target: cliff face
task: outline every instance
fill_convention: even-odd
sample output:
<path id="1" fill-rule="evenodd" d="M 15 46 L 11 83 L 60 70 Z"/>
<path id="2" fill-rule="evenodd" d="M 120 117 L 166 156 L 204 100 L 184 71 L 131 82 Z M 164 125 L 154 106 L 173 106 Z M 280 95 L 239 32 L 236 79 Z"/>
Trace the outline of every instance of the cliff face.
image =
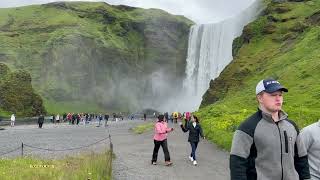
<path id="1" fill-rule="evenodd" d="M 157 108 L 159 101 L 170 94 L 173 87 L 179 87 L 184 74 L 189 28 L 192 22 L 180 16 L 173 16 L 161 10 L 152 9 L 148 10 L 123 6 L 112 6 L 105 3 L 59 2 L 36 6 L 6 9 L 0 9 L 0 61 L 14 68 L 22 68 L 31 74 L 33 85 L 43 98 L 49 111 L 74 111 L 133 110 L 150 107 Z"/>
<path id="2" fill-rule="evenodd" d="M 31 78 L 29 73 L 21 70 L 12 72 L 9 69 L 5 64 L 0 63 L 0 111 L 10 113 L 16 113 L 19 117 L 19 115 L 30 116 L 34 116 L 46 112 L 43 106 L 41 96 L 37 95 L 32 87 L 31 82 Z"/>

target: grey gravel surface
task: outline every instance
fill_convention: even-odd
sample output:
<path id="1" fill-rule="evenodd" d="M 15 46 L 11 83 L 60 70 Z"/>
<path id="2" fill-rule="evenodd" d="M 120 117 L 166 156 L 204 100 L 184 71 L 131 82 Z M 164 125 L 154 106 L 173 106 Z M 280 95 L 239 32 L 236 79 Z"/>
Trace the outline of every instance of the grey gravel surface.
<path id="1" fill-rule="evenodd" d="M 183 133 L 179 126 L 175 124 L 168 124 L 175 128 L 175 130 L 169 134 L 168 139 L 169 151 L 173 165 L 169 167 L 164 165 L 164 157 L 161 147 L 158 156 L 158 165 L 151 165 L 151 159 L 153 148 L 153 131 L 140 135 L 135 134 L 127 130 L 131 127 L 133 127 L 141 123 L 128 123 L 125 125 L 121 126 L 116 129 L 117 133 L 122 134 L 122 136 L 115 136 L 113 139 L 114 147 L 114 151 L 116 155 L 116 158 L 113 162 L 113 178 L 116 180 L 159 180 L 163 179 L 178 180 L 187 180 L 191 179 L 204 180 L 226 180 L 230 179 L 228 166 L 229 156 L 228 152 L 223 151 L 219 149 L 214 145 L 205 140 L 203 140 L 198 144 L 197 157 L 198 166 L 193 166 L 188 157 L 191 151 L 190 145 L 187 141 L 188 133 Z"/>
<path id="2" fill-rule="evenodd" d="M 61 158 L 66 156 L 75 155 L 85 152 L 100 152 L 105 149 L 109 147 L 109 143 L 108 139 L 94 144 L 93 143 L 108 137 L 108 131 L 103 127 L 95 127 L 97 126 L 96 122 L 89 125 L 70 125 L 66 123 L 62 123 L 60 124 L 44 124 L 42 129 L 38 128 L 37 125 L 24 125 L 12 127 L 8 126 L 3 130 L 0 131 L 0 144 L 1 142 L 0 150 L 0 157 L 4 158 L 7 157 L 14 157 L 21 156 L 21 149 L 22 143 L 24 143 L 23 154 L 25 156 L 30 156 L 42 158 L 47 158 L 54 159 Z M 21 148 L 16 151 L 9 153 L 5 155 L 1 155 L 2 154 L 16 148 Z M 41 148 L 53 150 L 53 151 L 38 149 L 37 148 Z M 72 149 L 74 148 L 80 148 L 73 150 L 65 150 L 68 149 Z M 82 147 L 90 145 L 91 143 L 92 145 L 88 147 Z M 36 148 L 29 147 L 28 145 L 32 146 Z M 64 150 L 66 151 L 59 151 Z"/>

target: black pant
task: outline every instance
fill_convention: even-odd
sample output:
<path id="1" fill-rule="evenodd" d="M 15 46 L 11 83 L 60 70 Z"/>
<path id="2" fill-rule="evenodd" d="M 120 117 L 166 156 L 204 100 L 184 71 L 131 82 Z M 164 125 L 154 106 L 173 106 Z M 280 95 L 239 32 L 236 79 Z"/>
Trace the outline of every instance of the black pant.
<path id="1" fill-rule="evenodd" d="M 39 122 L 39 128 L 42 128 L 43 123 L 41 122 Z"/>
<path id="2" fill-rule="evenodd" d="M 168 149 L 167 143 L 167 139 L 166 139 L 162 141 L 158 141 L 154 140 L 154 147 L 152 159 L 152 162 L 157 162 L 158 152 L 161 145 L 164 153 L 165 159 L 165 161 L 170 161 L 170 155 Z"/>

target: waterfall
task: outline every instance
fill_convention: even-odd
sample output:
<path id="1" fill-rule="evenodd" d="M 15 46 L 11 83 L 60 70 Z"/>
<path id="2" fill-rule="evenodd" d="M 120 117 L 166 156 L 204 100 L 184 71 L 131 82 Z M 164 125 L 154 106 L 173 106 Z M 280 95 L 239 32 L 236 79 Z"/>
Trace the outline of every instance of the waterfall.
<path id="1" fill-rule="evenodd" d="M 201 103 L 203 94 L 208 90 L 210 81 L 218 77 L 224 68 L 233 60 L 232 53 L 232 45 L 233 41 L 236 37 L 240 36 L 245 25 L 254 20 L 258 14 L 262 11 L 260 0 L 256 0 L 253 4 L 239 14 L 235 16 L 220 22 L 212 24 L 203 24 L 193 25 L 190 30 L 188 52 L 186 70 L 185 69 L 186 77 L 183 83 L 183 93 L 181 94 L 184 100 L 176 109 L 183 111 L 194 111 L 198 109 Z"/>

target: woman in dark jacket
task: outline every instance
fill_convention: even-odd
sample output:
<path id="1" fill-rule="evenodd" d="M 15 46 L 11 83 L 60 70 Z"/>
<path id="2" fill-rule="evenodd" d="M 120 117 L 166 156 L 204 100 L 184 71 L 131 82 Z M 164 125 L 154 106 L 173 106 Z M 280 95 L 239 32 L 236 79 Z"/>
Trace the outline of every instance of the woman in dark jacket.
<path id="1" fill-rule="evenodd" d="M 200 139 L 200 135 L 203 139 L 204 137 L 203 132 L 200 124 L 198 118 L 194 115 L 191 116 L 191 121 L 186 121 L 184 127 L 183 124 L 180 124 L 181 128 L 182 128 L 183 132 L 189 132 L 188 142 L 190 143 L 192 151 L 190 156 L 189 157 L 190 161 L 194 162 L 193 163 L 193 165 L 197 165 L 196 156 L 196 150 Z"/>

